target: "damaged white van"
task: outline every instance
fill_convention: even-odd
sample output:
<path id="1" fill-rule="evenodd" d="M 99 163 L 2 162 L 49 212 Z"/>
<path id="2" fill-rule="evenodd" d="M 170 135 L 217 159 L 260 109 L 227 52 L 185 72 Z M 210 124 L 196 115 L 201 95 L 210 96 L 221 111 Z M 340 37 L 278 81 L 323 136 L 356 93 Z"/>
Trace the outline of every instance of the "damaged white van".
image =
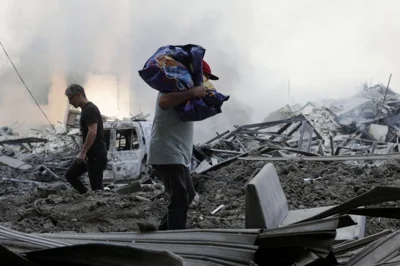
<path id="1" fill-rule="evenodd" d="M 145 170 L 146 163 L 151 132 L 152 122 L 145 120 L 139 120 L 135 121 L 120 121 L 104 122 L 104 135 L 108 152 L 108 165 L 106 171 L 110 172 L 112 177 L 115 180 L 130 179 L 138 179 L 141 177 L 141 173 Z M 105 172 L 105 179 L 111 175 Z"/>

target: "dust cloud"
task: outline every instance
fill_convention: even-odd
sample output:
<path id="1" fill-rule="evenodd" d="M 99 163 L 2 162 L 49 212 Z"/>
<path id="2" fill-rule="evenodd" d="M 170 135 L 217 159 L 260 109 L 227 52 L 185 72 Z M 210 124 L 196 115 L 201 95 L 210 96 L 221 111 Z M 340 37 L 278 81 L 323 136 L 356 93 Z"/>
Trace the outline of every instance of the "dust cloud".
<path id="1" fill-rule="evenodd" d="M 204 0 L 200 2 L 175 1 L 103 0 L 31 0 L 0 0 L 1 6 L 0 41 L 4 44 L 28 86 L 54 124 L 63 119 L 67 103 L 63 93 L 67 83 L 76 82 L 88 87 L 88 97 L 99 106 L 104 114 L 119 116 L 144 112 L 153 113 L 156 92 L 145 84 L 137 73 L 151 54 L 161 45 L 196 43 L 207 49 L 205 58 L 220 80 L 213 83 L 220 92 L 230 95 L 231 99 L 223 105 L 223 113 L 201 122 L 197 123 L 196 140 L 200 142 L 214 136 L 216 131 L 224 131 L 234 124 L 257 122 L 264 119 L 268 113 L 284 105 L 323 98 L 351 96 L 366 79 L 374 83 L 386 83 L 389 73 L 393 73 L 392 86 L 396 92 L 396 69 L 400 68 L 397 49 L 399 45 L 398 33 L 400 22 L 392 19 L 400 10 L 400 3 L 394 0 L 376 1 L 372 0 L 304 1 L 251 0 L 247 1 L 231 0 Z M 27 130 L 47 123 L 2 52 L 0 58 L 0 113 L 0 125 L 24 124 L 19 128 Z M 290 97 L 288 91 L 288 79 L 291 83 Z"/>
<path id="2" fill-rule="evenodd" d="M 222 93 L 232 95 L 232 100 L 224 106 L 231 110 L 223 120 L 228 121 L 241 116 L 233 113 L 240 113 L 242 117 L 250 116 L 249 108 L 239 100 L 235 100 L 234 94 L 239 88 L 242 77 L 235 66 L 238 59 L 246 61 L 245 51 L 240 51 L 230 34 L 224 32 L 225 25 L 221 20 L 223 13 L 217 10 L 226 4 L 217 1 L 212 9 L 201 3 L 192 3 L 190 8 L 199 12 L 184 12 L 176 19 L 171 19 L 178 6 L 189 8 L 186 1 L 177 1 L 173 6 L 168 3 L 151 1 L 147 2 L 123 0 L 116 2 L 107 0 L 63 1 L 38 0 L 32 1 L 8 1 L 2 0 L 2 4 L 7 7 L 3 11 L 2 42 L 34 96 L 53 123 L 62 122 L 67 104 L 63 92 L 68 83 L 75 82 L 95 88 L 88 93 L 88 97 L 101 107 L 103 114 L 114 116 L 120 109 L 119 104 L 125 99 L 130 108 L 124 114 L 134 114 L 140 111 L 153 113 L 156 92 L 147 86 L 140 78 L 137 73 L 149 56 L 160 46 L 167 44 L 178 44 L 195 43 L 200 44 L 207 49 L 206 58 L 212 66 L 214 72 L 221 76 L 221 82 L 216 85 Z M 1 54 L 1 82 L 0 89 L 1 113 L 9 113 L 13 115 L 0 117 L 0 125 L 9 125 L 19 120 L 24 123 L 23 129 L 45 125 L 47 122 L 22 84 L 6 57 Z M 114 81 L 107 81 L 107 76 L 118 76 L 118 83 L 126 87 L 129 93 L 122 96 L 111 88 L 116 86 Z M 239 8 L 235 8 L 232 12 L 238 12 Z"/>

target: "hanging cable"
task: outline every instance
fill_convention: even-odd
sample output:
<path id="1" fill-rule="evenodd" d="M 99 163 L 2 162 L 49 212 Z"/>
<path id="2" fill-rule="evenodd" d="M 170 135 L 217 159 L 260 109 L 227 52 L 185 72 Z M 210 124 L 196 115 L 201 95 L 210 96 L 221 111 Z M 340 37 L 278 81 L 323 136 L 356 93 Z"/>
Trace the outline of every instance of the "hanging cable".
<path id="1" fill-rule="evenodd" d="M 54 130 L 55 130 L 55 128 L 52 124 L 47 116 L 38 103 L 29 89 L 25 83 L 23 79 L 15 66 L 13 62 L 9 56 L 5 48 L 2 43 L 1 41 L 0 44 L 2 47 L 7 57 L 15 70 L 21 81 L 27 90 L 38 107 L 49 123 Z"/>

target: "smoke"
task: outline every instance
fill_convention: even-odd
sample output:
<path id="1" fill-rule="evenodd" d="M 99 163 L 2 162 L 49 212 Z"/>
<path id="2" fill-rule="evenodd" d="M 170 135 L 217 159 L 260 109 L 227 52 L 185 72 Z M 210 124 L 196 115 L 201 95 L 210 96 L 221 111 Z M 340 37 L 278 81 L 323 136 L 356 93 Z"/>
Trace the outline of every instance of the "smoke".
<path id="1" fill-rule="evenodd" d="M 131 90 L 129 77 L 132 71 L 129 67 L 130 56 L 129 52 L 120 50 L 132 44 L 125 41 L 130 35 L 129 18 L 129 1 L 120 1 L 120 5 L 114 5 L 112 1 L 77 0 L 63 1 L 37 0 L 33 1 L 0 1 L 8 8 L 4 15 L 3 19 L 6 26 L 2 28 L 3 43 L 23 78 L 37 101 L 42 107 L 53 123 L 63 120 L 67 106 L 66 97 L 62 94 L 69 83 L 78 83 L 84 85 L 88 92 L 89 97 L 103 106 L 104 113 L 108 115 L 115 115 L 116 110 L 125 109 L 120 112 L 129 113 L 130 108 L 122 105 L 129 102 L 129 95 L 119 95 L 121 99 L 116 99 L 121 86 L 127 91 Z M 40 127 L 47 124 L 46 120 L 32 99 L 3 53 L 1 57 L 1 76 L 0 89 L 1 113 L 12 113 L 12 116 L 0 116 L 0 125 L 8 125 L 18 121 L 24 121 L 26 125 L 20 129 L 26 132 L 31 127 Z"/>
<path id="2" fill-rule="evenodd" d="M 149 56 L 161 45 L 195 43 L 204 46 L 207 50 L 206 60 L 211 64 L 213 71 L 220 76 L 221 81 L 215 84 L 221 92 L 232 96 L 230 101 L 225 104 L 223 114 L 204 122 L 211 127 L 213 123 L 217 123 L 219 128 L 212 127 L 215 132 L 234 123 L 243 123 L 251 114 L 250 107 L 234 96 L 237 91 L 244 90 L 242 86 L 244 78 L 240 70 L 249 66 L 245 51 L 235 43 L 229 33 L 224 33 L 224 26 L 221 20 L 223 13 L 217 10 L 224 7 L 224 2 L 215 2 L 213 8 L 209 8 L 203 3 L 192 3 L 189 9 L 186 1 L 177 1 L 172 5 L 166 2 L 149 2 L 122 0 L 115 2 L 110 0 L 58 1 L 41 0 L 29 1 L 1 1 L 8 8 L 3 17 L 6 27 L 2 28 L 3 36 L 9 36 L 2 41 L 22 76 L 36 99 L 54 123 L 63 119 L 66 102 L 62 95 L 66 85 L 70 83 L 78 83 L 93 87 L 92 93 L 88 93 L 89 100 L 101 94 L 103 100 L 108 100 L 100 110 L 107 115 L 115 115 L 114 110 L 106 107 L 119 105 L 123 97 L 130 104 L 128 112 L 133 114 L 140 111 L 153 113 L 156 93 L 141 80 L 137 73 Z M 43 125 L 47 122 L 3 54 L 1 58 L 1 82 L 0 89 L 1 113 L 12 112 L 12 116 L 0 116 L 0 124 L 7 125 L 23 120 L 26 129 Z M 116 83 L 120 86 L 125 86 L 132 95 L 120 95 L 110 87 Z M 183 12 L 178 16 L 174 15 L 180 6 L 197 12 Z M 115 83 L 106 79 L 117 76 Z M 245 9 L 251 10 L 251 5 L 246 4 Z M 207 135 L 205 130 L 199 135 Z"/>
<path id="3" fill-rule="evenodd" d="M 0 0 L 1 6 L 0 40 L 4 44 L 28 86 L 53 122 L 62 120 L 67 104 L 63 92 L 67 84 L 73 82 L 82 84 L 89 90 L 88 97 L 100 105 L 103 113 L 109 115 L 144 112 L 153 113 L 156 93 L 141 80 L 137 72 L 158 47 L 168 44 L 199 44 L 207 49 L 205 58 L 210 64 L 212 69 L 221 79 L 213 83 L 220 92 L 231 95 L 231 99 L 223 105 L 223 113 L 196 124 L 196 141 L 200 142 L 215 135 L 215 131 L 224 131 L 233 125 L 262 121 L 269 112 L 286 104 L 335 97 L 345 97 L 353 94 L 355 87 L 365 80 L 370 80 L 374 83 L 386 83 L 389 73 L 393 73 L 391 86 L 396 90 L 397 80 L 395 70 L 400 69 L 397 50 L 399 45 L 398 31 L 400 22 L 392 19 L 400 10 L 400 4 L 395 0 L 375 1 L 371 0 L 305 1 L 290 0 L 248 1 L 230 0 L 176 1 L 102 0 Z M 0 125 L 10 125 L 16 122 L 23 122 L 25 130 L 47 123 L 4 55 L 0 54 L 0 112 L 7 115 L 0 115 Z M 291 85 L 290 94 L 288 88 L 288 79 Z"/>

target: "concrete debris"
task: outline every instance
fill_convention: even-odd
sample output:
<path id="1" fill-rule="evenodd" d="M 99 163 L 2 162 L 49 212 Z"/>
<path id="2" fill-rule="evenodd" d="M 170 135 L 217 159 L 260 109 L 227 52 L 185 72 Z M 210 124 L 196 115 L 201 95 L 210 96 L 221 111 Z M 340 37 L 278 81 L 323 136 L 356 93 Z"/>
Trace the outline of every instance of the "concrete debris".
<path id="1" fill-rule="evenodd" d="M 17 169 L 27 170 L 31 168 L 31 166 L 20 160 L 12 158 L 8 156 L 3 156 L 5 155 L 1 156 L 0 157 L 0 164 L 8 166 L 12 168 Z"/>
<path id="2" fill-rule="evenodd" d="M 63 176 L 68 166 L 72 161 L 78 150 L 77 144 L 74 138 L 66 135 L 66 131 L 59 130 L 62 126 L 57 125 L 56 131 L 48 129 L 42 130 L 35 130 L 30 136 L 22 137 L 10 131 L 5 135 L 0 136 L 0 167 L 0 176 L 5 177 L 11 177 L 15 180 L 33 180 L 45 182 L 49 181 L 53 181 Z"/>
<path id="3" fill-rule="evenodd" d="M 58 180 L 64 180 L 64 175 L 68 167 L 75 158 L 82 144 L 79 132 L 79 120 L 80 112 L 73 110 L 69 110 L 66 124 L 59 124 L 55 125 L 55 130 L 51 128 L 47 128 L 43 130 L 33 130 L 31 135 L 24 137 L 20 136 L 8 127 L 1 128 L 0 133 L 0 177 L 13 177 L 13 180 L 32 180 L 44 182 L 50 182 Z M 105 173 L 105 179 L 109 181 L 123 181 L 127 179 L 133 180 L 141 178 L 143 173 L 147 174 L 150 171 L 145 163 L 151 130 L 151 122 L 147 120 L 148 115 L 139 114 L 131 118 L 126 118 L 122 120 L 108 117 L 103 117 L 106 142 L 108 150 L 108 164 Z"/>
<path id="4" fill-rule="evenodd" d="M 397 114 L 400 108 L 400 96 L 389 89 L 384 103 L 385 86 L 366 87 L 356 96 L 346 99 L 314 103 L 310 102 L 303 106 L 287 106 L 273 113 L 260 123 L 236 126 L 193 148 L 192 173 L 193 181 L 197 194 L 189 209 L 188 221 L 189 229 L 202 230 L 226 230 L 224 236 L 230 230 L 246 230 L 246 192 L 258 180 L 264 168 L 271 160 L 276 171 L 275 184 L 280 183 L 280 198 L 285 198 L 284 203 L 289 211 L 280 218 L 299 220 L 299 216 L 313 209 L 326 210 L 359 197 L 375 187 L 400 186 L 397 176 L 400 172 L 398 140 L 397 133 L 399 129 Z M 68 231 L 96 234 L 97 240 L 102 239 L 106 232 L 148 231 L 155 230 L 165 211 L 167 200 L 161 180 L 157 179 L 145 162 L 150 138 L 151 123 L 144 114 L 120 120 L 108 117 L 103 118 L 108 151 L 108 167 L 105 173 L 105 190 L 80 195 L 64 182 L 65 171 L 78 152 L 80 145 L 78 124 L 79 112 L 70 111 L 65 125 L 57 125 L 55 129 L 36 130 L 29 136 L 20 136 L 8 127 L 0 128 L 0 226 L 27 233 L 56 233 Z M 357 253 L 354 246 L 358 248 L 388 234 L 380 235 L 383 230 L 397 230 L 400 226 L 399 220 L 376 216 L 381 210 L 399 212 L 400 204 L 394 198 L 386 202 L 375 201 L 371 208 L 347 210 L 354 223 L 353 231 L 336 235 L 332 232 L 322 232 L 321 236 L 326 237 L 328 250 L 315 250 L 319 255 L 324 254 L 328 258 L 333 251 L 336 258 L 345 263 Z M 297 241 L 298 231 L 279 237 L 265 230 L 262 236 L 265 240 L 263 254 L 272 253 L 267 246 L 278 241 L 283 245 Z M 280 221 L 270 230 L 291 230 Z M 374 214 L 362 219 L 352 219 L 358 213 L 364 213 Z M 169 245 L 174 243 L 161 243 L 141 243 L 148 245 Z M 337 243 L 337 241 L 349 240 L 348 236 L 361 239 Z M 314 221 L 316 226 L 333 221 Z M 308 235 L 320 245 L 313 232 Z M 274 193 L 258 193 L 267 197 Z M 181 245 L 185 239 L 175 238 Z M 310 259 L 312 254 L 301 254 Z"/>
<path id="5" fill-rule="evenodd" d="M 116 185 L 110 190 L 81 195 L 70 189 L 68 184 L 58 182 L 48 183 L 21 183 L 5 181 L 0 181 L 0 210 L 2 214 L 0 218 L 0 225 L 24 232 L 56 232 L 65 231 L 88 232 L 120 232 L 137 230 L 136 222 L 145 221 L 158 224 L 164 213 L 166 206 L 166 202 L 163 196 L 163 187 L 158 179 L 155 184 L 150 185 L 144 190 L 128 194 L 122 194 L 116 193 Z M 377 186 L 400 186 L 396 176 L 400 171 L 400 166 L 396 165 L 368 166 L 350 165 L 337 162 L 315 162 L 298 161 L 294 162 L 274 162 L 290 210 L 296 210 L 337 205 L 345 201 L 360 195 Z M 203 175 L 193 174 L 193 182 L 199 197 L 189 210 L 188 224 L 190 228 L 245 228 L 245 185 L 256 176 L 267 162 L 261 161 L 235 161 L 209 173 L 209 178 L 204 178 Z M 385 229 L 395 229 L 400 227 L 400 222 L 394 219 L 380 218 L 368 218 L 366 221 L 365 234 L 370 235 Z M 400 207 L 400 202 L 389 202 L 373 205 L 377 207 Z M 226 205 L 213 215 L 209 213 L 221 205 Z M 304 182 L 305 178 L 313 178 L 312 182 Z"/>
<path id="6" fill-rule="evenodd" d="M 225 209 L 220 204 L 211 217 L 206 210 L 191 210 L 190 217 L 194 230 L 158 231 L 151 217 L 157 213 L 158 204 L 138 195 L 122 196 L 117 201 L 115 194 L 102 192 L 89 195 L 72 194 L 61 188 L 50 187 L 38 189 L 36 199 L 17 199 L 23 204 L 33 201 L 33 208 L 21 208 L 13 215 L 20 220 L 12 224 L 1 223 L 0 230 L 0 244 L 13 251 L 23 253 L 32 250 L 43 250 L 44 245 L 54 247 L 92 243 L 113 244 L 114 248 L 125 246 L 168 251 L 186 258 L 200 257 L 196 265 L 208 265 L 209 259 L 218 259 L 222 266 L 239 261 L 244 265 L 330 265 L 374 265 L 379 262 L 388 262 L 398 255 L 399 231 L 393 233 L 386 229 L 379 233 L 371 234 L 371 222 L 367 223 L 367 237 L 364 232 L 365 216 L 350 215 L 355 210 L 361 211 L 369 210 L 372 217 L 380 217 L 378 210 L 387 210 L 386 215 L 390 212 L 400 212 L 400 208 L 388 200 L 400 200 L 399 187 L 380 187 L 379 182 L 370 185 L 371 179 L 380 180 L 358 166 L 344 169 L 348 165 L 320 165 L 320 170 L 329 169 L 330 177 L 323 174 L 323 184 L 301 186 L 303 177 L 295 178 L 301 173 L 310 172 L 312 165 L 294 164 L 277 164 L 276 171 L 274 166 L 258 163 L 246 166 L 250 169 L 259 169 L 252 185 L 260 184 L 270 193 L 276 186 L 267 186 L 272 182 L 279 186 L 279 190 L 284 190 L 286 195 L 278 194 L 267 200 L 269 193 L 258 194 L 261 210 L 250 206 L 251 216 L 258 215 L 263 211 L 272 212 L 264 208 L 270 204 L 274 212 L 280 211 L 282 206 L 277 203 L 275 196 L 286 198 L 281 203 L 292 206 L 298 191 L 305 197 L 313 197 L 296 211 L 289 211 L 288 215 L 282 214 L 281 219 L 294 219 L 289 224 L 271 223 L 265 228 L 244 229 L 243 227 L 226 227 L 229 215 L 234 213 L 239 204 L 234 204 L 235 196 L 230 194 Z M 355 182 L 364 187 L 345 192 L 349 185 L 333 188 L 329 187 L 329 181 L 334 180 L 336 169 L 338 174 L 351 173 L 363 177 Z M 212 197 L 214 192 L 209 188 L 216 188 L 221 193 L 221 186 L 197 180 L 196 188 L 209 200 L 218 201 L 226 201 Z M 319 204 L 326 199 L 326 208 L 317 207 L 306 216 L 305 213 L 310 205 Z M 386 227 L 385 218 L 379 218 L 376 224 L 396 231 L 396 227 Z M 115 228 L 123 229 L 130 225 L 134 232 L 116 233 Z M 241 166 L 235 162 L 227 167 L 232 173 Z M 371 204 L 377 204 L 387 208 L 363 208 Z M 10 230 L 9 227 L 18 228 L 27 234 Z M 297 168 L 288 177 L 287 168 Z M 237 213 L 232 218 L 232 222 L 242 218 Z M 232 192 L 227 184 L 224 189 L 227 195 Z M 272 180 L 268 180 L 269 170 L 273 170 Z M 215 224 L 207 224 L 207 221 L 220 222 L 220 227 Z M 260 219 L 272 220 L 273 216 L 264 216 Z M 399 172 L 399 168 L 385 168 L 386 171 L 395 170 Z M 296 217 L 290 216 L 292 212 L 301 213 Z M 335 201 L 329 201 L 333 194 L 337 197 Z M 376 174 L 382 174 L 376 166 Z M 199 206 L 207 207 L 202 201 Z M 230 174 L 237 180 L 238 175 Z M 399 219 L 391 219 L 397 224 Z M 77 232 L 67 232 L 69 228 Z M 208 184 L 202 189 L 198 186 Z M 236 189 L 238 195 L 243 192 Z M 281 185 L 278 177 L 278 173 L 281 178 Z M 68 201 L 72 202 L 67 209 Z M 36 229 L 31 231 L 27 226 Z"/>
<path id="7" fill-rule="evenodd" d="M 237 126 L 220 134 L 203 144 L 196 145 L 192 165 L 195 172 L 203 173 L 214 165 L 235 157 L 252 156 L 260 156 L 268 158 L 275 157 L 289 157 L 296 158 L 306 156 L 333 156 L 387 154 L 399 152 L 398 137 L 400 129 L 400 95 L 389 89 L 384 103 L 382 103 L 386 88 L 380 84 L 372 87 L 365 86 L 356 96 L 345 99 L 325 101 L 318 103 L 309 102 L 303 106 L 286 106 L 270 114 L 264 121 L 260 123 Z M 367 160 L 369 161 L 358 161 L 359 164 L 381 164 L 381 161 Z"/>

